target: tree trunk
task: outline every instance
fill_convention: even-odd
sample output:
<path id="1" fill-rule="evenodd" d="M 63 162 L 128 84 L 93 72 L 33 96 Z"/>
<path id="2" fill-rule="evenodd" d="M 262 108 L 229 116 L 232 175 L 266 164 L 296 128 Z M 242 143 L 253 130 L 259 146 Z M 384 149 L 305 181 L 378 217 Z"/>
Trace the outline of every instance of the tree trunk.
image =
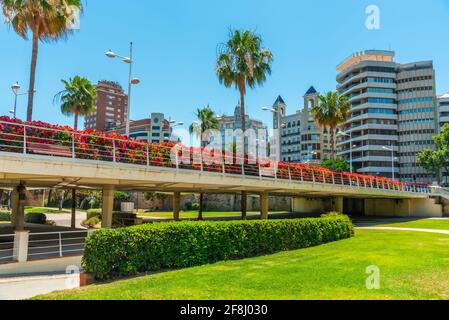
<path id="1" fill-rule="evenodd" d="M 244 159 L 243 160 L 243 169 L 246 162 L 247 149 L 246 140 L 246 122 L 245 103 L 244 84 L 240 89 L 240 96 L 241 118 L 241 126 L 243 138 L 243 155 Z M 242 220 L 246 220 L 247 218 L 247 192 L 243 191 L 241 194 L 241 208 Z"/>
<path id="2" fill-rule="evenodd" d="M 336 157 L 335 142 L 335 128 L 331 127 L 330 127 L 330 137 L 329 141 L 331 145 L 331 160 L 334 161 L 334 166 L 335 164 Z"/>
<path id="3" fill-rule="evenodd" d="M 78 113 L 75 113 L 74 116 L 74 130 L 78 130 Z"/>
<path id="4" fill-rule="evenodd" d="M 32 121 L 33 106 L 34 102 L 35 81 L 36 71 L 38 52 L 38 42 L 39 44 L 38 30 L 35 30 L 33 33 L 32 56 L 31 60 L 30 73 L 30 77 L 28 97 L 27 116 L 27 121 Z"/>
<path id="5" fill-rule="evenodd" d="M 247 192 L 245 191 L 244 190 L 241 194 L 242 198 L 241 199 L 242 217 L 242 220 L 247 220 Z"/>
<path id="6" fill-rule="evenodd" d="M 200 193 L 199 205 L 198 216 L 198 220 L 201 221 L 203 220 L 203 206 L 204 194 L 202 193 Z"/>
<path id="7" fill-rule="evenodd" d="M 71 215 L 71 228 L 74 229 L 76 228 L 76 207 L 77 203 L 76 194 L 76 189 L 72 189 L 72 198 Z"/>
<path id="8" fill-rule="evenodd" d="M 47 198 L 47 202 L 46 206 L 49 207 L 50 207 L 51 198 L 53 190 L 54 189 L 49 189 L 48 195 Z"/>

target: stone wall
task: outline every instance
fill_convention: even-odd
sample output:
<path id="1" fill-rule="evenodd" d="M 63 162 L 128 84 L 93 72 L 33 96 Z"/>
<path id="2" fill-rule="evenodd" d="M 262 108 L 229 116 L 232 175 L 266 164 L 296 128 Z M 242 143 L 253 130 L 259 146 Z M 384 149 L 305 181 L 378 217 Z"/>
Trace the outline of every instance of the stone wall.
<path id="1" fill-rule="evenodd" d="M 204 194 L 204 211 L 241 211 L 241 196 L 236 194 Z M 148 200 L 144 200 L 144 193 L 133 193 L 132 201 L 133 199 L 136 209 L 140 209 L 152 211 L 172 211 L 172 203 L 173 199 L 172 195 L 168 194 L 165 195 L 164 199 Z M 269 206 L 271 211 L 278 211 L 291 212 L 291 197 L 270 197 L 270 202 Z M 185 211 L 188 203 L 199 203 L 199 194 L 182 194 L 181 201 L 181 209 Z M 248 195 L 248 211 L 259 211 L 260 209 L 259 196 L 255 195 Z"/>

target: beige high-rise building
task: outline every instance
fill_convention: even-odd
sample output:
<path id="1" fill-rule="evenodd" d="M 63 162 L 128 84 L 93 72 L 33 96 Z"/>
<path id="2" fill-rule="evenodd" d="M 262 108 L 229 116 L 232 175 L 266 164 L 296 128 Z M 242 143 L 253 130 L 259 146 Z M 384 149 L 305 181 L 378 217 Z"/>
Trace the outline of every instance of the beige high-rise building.
<path id="1" fill-rule="evenodd" d="M 369 50 L 356 53 L 344 60 L 337 68 L 338 91 L 343 95 L 348 97 L 352 106 L 349 119 L 342 129 L 347 136 L 338 142 L 339 155 L 349 160 L 352 148 L 353 164 L 357 172 L 388 177 L 393 177 L 406 181 L 431 183 L 435 180 L 433 176 L 416 164 L 417 153 L 426 148 L 435 147 L 432 138 L 434 134 L 438 132 L 438 112 L 436 94 L 435 74 L 432 61 L 425 61 L 406 64 L 399 64 L 394 61 L 395 53 L 391 51 Z"/>

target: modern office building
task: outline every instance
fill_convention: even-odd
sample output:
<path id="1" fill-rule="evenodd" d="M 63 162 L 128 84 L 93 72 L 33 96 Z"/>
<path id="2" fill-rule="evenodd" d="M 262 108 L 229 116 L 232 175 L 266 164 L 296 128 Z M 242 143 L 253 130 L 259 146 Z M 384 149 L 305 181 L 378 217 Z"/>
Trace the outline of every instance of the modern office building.
<path id="1" fill-rule="evenodd" d="M 432 61 L 427 61 L 404 64 L 394 62 L 395 53 L 391 51 L 369 50 L 356 53 L 344 60 L 337 68 L 338 91 L 343 95 L 348 97 L 352 106 L 349 119 L 342 129 L 346 136 L 339 141 L 339 155 L 349 160 L 352 149 L 354 168 L 361 173 L 398 178 L 404 181 L 427 182 L 432 182 L 434 177 L 416 164 L 417 153 L 433 145 L 432 137 L 438 130 L 438 114 L 436 101 L 435 74 Z"/>
<path id="2" fill-rule="evenodd" d="M 130 137 L 133 138 L 150 142 L 151 143 L 156 143 L 172 141 L 173 137 L 171 136 L 172 132 L 171 124 L 169 120 L 165 119 L 164 114 L 160 113 L 152 113 L 150 118 L 148 118 L 132 121 L 130 123 Z M 125 134 L 125 124 L 122 124 L 121 126 L 113 128 L 110 132 L 115 132 L 121 134 Z"/>
<path id="3" fill-rule="evenodd" d="M 281 144 L 281 160 L 292 162 L 318 164 L 327 159 L 330 159 L 331 153 L 327 130 L 319 126 L 315 121 L 310 111 L 318 102 L 318 98 L 319 94 L 313 86 L 305 93 L 303 108 L 295 113 L 290 115 L 286 114 L 287 106 L 280 95 L 273 105 L 274 113 L 274 119 L 273 126 L 276 130 L 278 126 L 278 113 L 282 115 Z"/>
<path id="4" fill-rule="evenodd" d="M 108 131 L 114 127 L 120 126 L 125 123 L 128 101 L 128 97 L 124 92 L 123 88 L 118 83 L 104 80 L 97 83 L 97 99 L 95 105 L 95 111 L 85 117 L 84 128 L 102 131 Z"/>
<path id="5" fill-rule="evenodd" d="M 252 120 L 247 114 L 245 118 L 246 124 L 246 129 L 247 131 L 251 130 L 255 135 L 254 138 L 250 139 L 249 140 L 255 143 L 254 149 L 249 148 L 248 143 L 248 138 L 246 141 L 246 149 L 249 153 L 251 150 L 255 150 L 256 154 L 260 155 L 259 151 L 259 147 L 262 145 L 267 148 L 266 152 L 268 152 L 268 133 L 267 126 L 261 121 L 253 119 Z M 226 144 L 232 145 L 237 143 L 235 135 L 233 142 L 226 138 L 226 131 L 230 130 L 234 131 L 242 128 L 242 121 L 240 105 L 237 105 L 232 116 L 223 115 L 218 118 L 219 122 L 220 130 L 222 137 L 223 149 L 226 149 Z M 263 135 L 262 141 L 258 141 L 261 135 Z"/>
<path id="6" fill-rule="evenodd" d="M 449 124 L 449 93 L 447 93 L 443 95 L 438 97 L 439 113 L 439 120 L 440 128 L 442 128 L 445 124 Z"/>

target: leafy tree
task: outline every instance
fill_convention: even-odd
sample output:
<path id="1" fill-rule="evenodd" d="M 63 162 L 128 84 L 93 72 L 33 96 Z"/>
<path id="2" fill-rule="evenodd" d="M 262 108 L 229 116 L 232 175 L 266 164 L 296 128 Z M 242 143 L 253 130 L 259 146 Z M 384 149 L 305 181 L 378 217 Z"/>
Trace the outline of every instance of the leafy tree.
<path id="1" fill-rule="evenodd" d="M 71 77 L 68 81 L 62 79 L 65 89 L 54 96 L 54 101 L 59 103 L 61 108 L 61 112 L 66 115 L 74 115 L 74 129 L 78 130 L 78 117 L 87 115 L 95 110 L 95 102 L 97 95 L 96 88 L 90 81 L 77 75 L 72 79 Z"/>
<path id="2" fill-rule="evenodd" d="M 200 139 L 202 147 L 205 147 L 207 142 L 202 140 L 203 134 L 208 130 L 219 130 L 219 122 L 215 114 L 209 105 L 201 109 L 197 109 L 196 116 L 198 121 L 190 125 L 189 130 L 190 134 L 194 134 Z M 200 197 L 199 201 L 200 203 L 198 213 L 198 220 L 203 220 L 203 210 L 204 194 L 200 192 Z"/>
<path id="3" fill-rule="evenodd" d="M 334 160 L 326 160 L 322 162 L 321 167 L 338 172 L 348 172 L 350 169 L 349 163 L 344 159 L 340 158 L 338 158 Z"/>
<path id="4" fill-rule="evenodd" d="M 83 8 L 81 0 L 1 0 L 1 6 L 6 22 L 11 25 L 17 34 L 28 41 L 28 34 L 32 33 L 32 51 L 30 71 L 30 77 L 27 112 L 27 121 L 31 121 L 33 109 L 36 71 L 39 45 L 39 41 L 46 42 L 55 42 L 61 39 L 66 39 L 69 34 L 73 33 L 74 28 L 71 26 L 76 23 L 77 13 L 81 14 Z"/>
<path id="5" fill-rule="evenodd" d="M 330 136 L 329 142 L 331 146 L 331 160 L 335 159 L 336 155 L 335 146 L 335 132 L 338 126 L 348 120 L 348 113 L 351 109 L 351 105 L 348 101 L 348 98 L 342 96 L 337 92 L 329 92 L 324 96 L 318 96 L 318 103 L 311 109 L 311 113 L 313 116 L 317 124 L 329 130 Z"/>
<path id="6" fill-rule="evenodd" d="M 446 174 L 446 183 L 447 181 L 447 175 L 449 172 L 449 124 L 445 124 L 440 134 L 434 136 L 434 141 L 436 146 L 435 150 L 427 148 L 418 154 L 417 159 L 417 163 L 427 171 L 433 174 L 438 178 L 438 182 L 441 183 L 442 168 Z"/>

